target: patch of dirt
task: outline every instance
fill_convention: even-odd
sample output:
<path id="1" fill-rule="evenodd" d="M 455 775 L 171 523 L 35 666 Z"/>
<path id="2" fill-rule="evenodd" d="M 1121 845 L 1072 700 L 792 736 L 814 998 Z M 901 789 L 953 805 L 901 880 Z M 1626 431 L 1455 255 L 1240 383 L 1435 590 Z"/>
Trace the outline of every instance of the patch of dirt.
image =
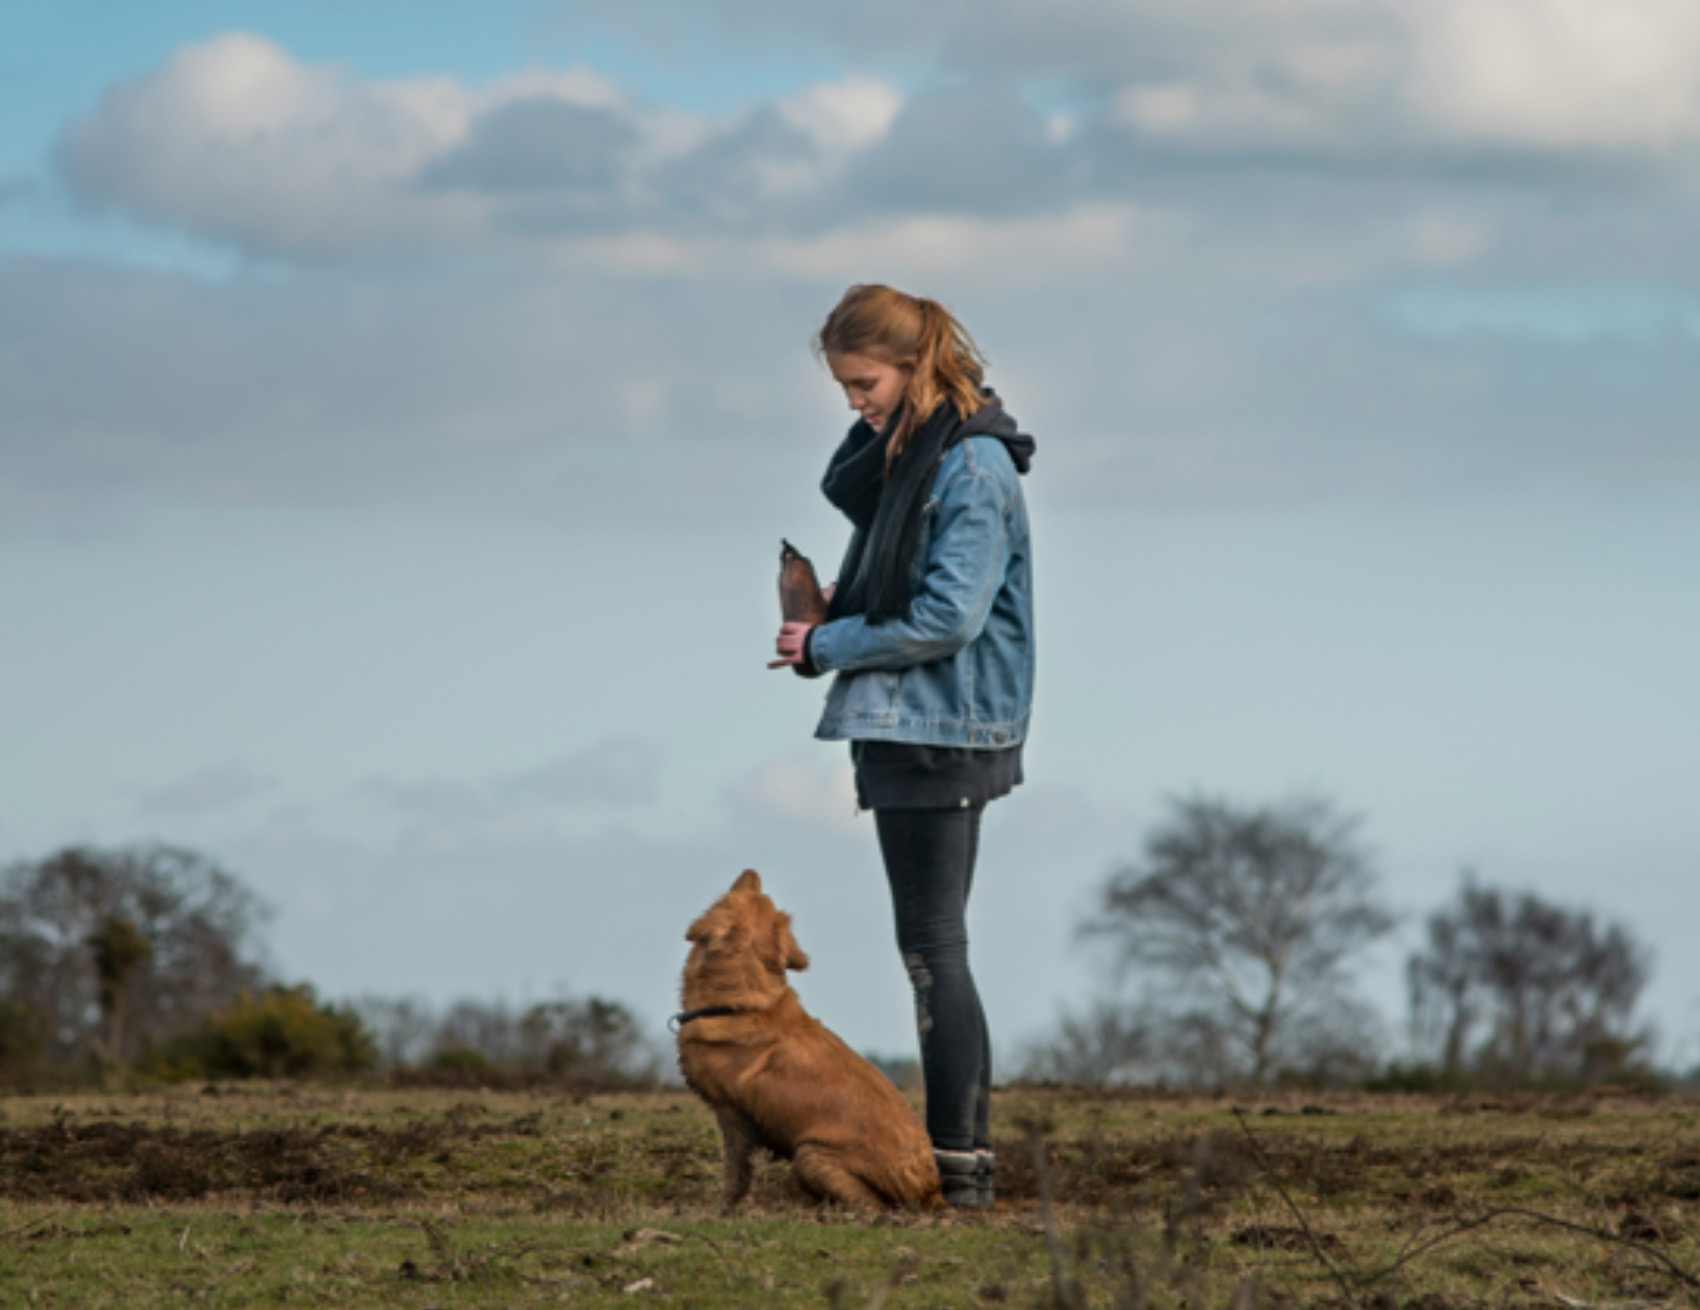
<path id="1" fill-rule="evenodd" d="M 462 1119 L 419 1121 L 394 1129 L 347 1124 L 225 1132 L 110 1121 L 71 1124 L 64 1120 L 29 1128 L 0 1129 L 0 1196 L 28 1200 L 54 1199 L 75 1202 L 194 1201 L 217 1193 L 238 1192 L 277 1201 L 314 1203 L 395 1200 L 414 1194 L 417 1189 L 388 1172 L 427 1159 L 439 1160 L 446 1144 L 457 1138 L 537 1135 L 535 1116 L 498 1124 L 471 1124 Z"/>
<path id="2" fill-rule="evenodd" d="M 1046 1141 L 1045 1165 L 1055 1200 L 1099 1206 L 1136 1193 L 1147 1183 L 1195 1178 L 1203 1193 L 1224 1196 L 1236 1194 L 1255 1179 L 1259 1171 L 1248 1143 L 1238 1133 L 1216 1132 L 1200 1135 L 1145 1138 L 1107 1138 L 1082 1141 Z M 999 1196 L 1018 1201 L 1038 1198 L 1038 1182 L 1029 1141 L 1017 1138 L 994 1141 L 997 1158 L 996 1184 Z"/>
<path id="3" fill-rule="evenodd" d="M 1311 1240 L 1299 1226 L 1254 1225 L 1238 1228 L 1230 1234 L 1229 1241 L 1233 1244 L 1260 1250 L 1276 1250 L 1308 1252 L 1312 1250 Z M 1335 1254 L 1344 1250 L 1343 1244 L 1331 1234 L 1315 1233 L 1316 1245 L 1326 1253 Z"/>

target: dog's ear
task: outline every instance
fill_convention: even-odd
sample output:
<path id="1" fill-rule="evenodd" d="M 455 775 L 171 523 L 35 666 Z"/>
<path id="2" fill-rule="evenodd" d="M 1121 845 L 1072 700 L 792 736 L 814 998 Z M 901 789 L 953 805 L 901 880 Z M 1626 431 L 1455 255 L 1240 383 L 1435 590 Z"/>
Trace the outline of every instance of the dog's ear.
<path id="1" fill-rule="evenodd" d="M 685 936 L 686 941 L 694 944 L 706 942 L 712 938 L 720 924 L 720 917 L 716 913 L 715 908 L 711 908 L 696 920 L 689 928 Z"/>
<path id="2" fill-rule="evenodd" d="M 730 889 L 734 892 L 748 892 L 761 893 L 762 886 L 759 874 L 754 869 L 746 869 L 734 883 Z"/>
<path id="3" fill-rule="evenodd" d="M 789 914 L 781 914 L 778 924 L 778 934 L 781 956 L 785 968 L 794 971 L 806 970 L 809 966 L 809 957 L 799 946 L 791 930 Z"/>

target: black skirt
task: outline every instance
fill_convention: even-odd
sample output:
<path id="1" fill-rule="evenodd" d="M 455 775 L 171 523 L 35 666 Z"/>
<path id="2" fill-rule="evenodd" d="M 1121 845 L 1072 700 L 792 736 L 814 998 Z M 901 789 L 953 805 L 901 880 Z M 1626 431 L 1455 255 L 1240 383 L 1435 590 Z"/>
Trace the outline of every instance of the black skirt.
<path id="1" fill-rule="evenodd" d="M 883 741 L 851 741 L 859 808 L 869 810 L 892 809 L 950 809 L 978 807 L 1007 794 L 1023 781 L 1021 745 L 999 749 L 975 749 Z"/>

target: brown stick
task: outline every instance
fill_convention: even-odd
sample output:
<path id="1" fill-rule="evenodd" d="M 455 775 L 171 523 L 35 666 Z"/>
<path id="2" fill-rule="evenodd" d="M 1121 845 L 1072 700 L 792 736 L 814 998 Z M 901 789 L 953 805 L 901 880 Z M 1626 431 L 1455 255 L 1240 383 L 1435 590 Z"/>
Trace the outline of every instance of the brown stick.
<path id="1" fill-rule="evenodd" d="M 1360 1279 L 1360 1285 L 1367 1286 L 1390 1276 L 1412 1260 L 1448 1241 L 1507 1216 L 1524 1218 L 1577 1233 L 1633 1250 L 1651 1257 L 1660 1264 L 1667 1275 L 1689 1287 L 1700 1289 L 1700 1280 L 1653 1247 L 1603 1230 L 1523 1207 L 1500 1207 L 1462 1222 L 1402 1256 L 1385 1268 Z"/>
<path id="2" fill-rule="evenodd" d="M 1339 1285 L 1346 1301 L 1351 1304 L 1354 1299 L 1351 1283 L 1326 1254 L 1303 1213 L 1270 1168 L 1268 1159 L 1246 1122 L 1242 1111 L 1235 1106 L 1233 1114 L 1265 1173 L 1285 1204 L 1297 1220 L 1315 1256 Z"/>
<path id="3" fill-rule="evenodd" d="M 6 1240 L 40 1226 L 44 1222 L 61 1211 L 51 1209 L 49 1212 L 25 1223 L 0 1232 L 0 1241 Z"/>

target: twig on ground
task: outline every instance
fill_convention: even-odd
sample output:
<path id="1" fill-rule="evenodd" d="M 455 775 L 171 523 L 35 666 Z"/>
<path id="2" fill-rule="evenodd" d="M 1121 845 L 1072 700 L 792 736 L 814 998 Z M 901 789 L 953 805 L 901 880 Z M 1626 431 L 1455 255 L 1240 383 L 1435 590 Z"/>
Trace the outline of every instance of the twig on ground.
<path id="1" fill-rule="evenodd" d="M 1499 1207 L 1456 1225 L 1403 1255 L 1384 1269 L 1360 1278 L 1360 1285 L 1367 1286 L 1390 1276 L 1412 1260 L 1446 1242 L 1505 1217 L 1519 1217 L 1581 1234 L 1649 1256 L 1660 1265 L 1668 1276 L 1691 1288 L 1700 1289 L 1700 1280 L 1654 1247 L 1605 1230 L 1523 1207 Z"/>
<path id="2" fill-rule="evenodd" d="M 1355 1301 L 1352 1284 L 1328 1256 L 1313 1231 L 1305 1215 L 1270 1168 L 1268 1157 L 1246 1122 L 1242 1111 L 1236 1106 L 1233 1110 L 1234 1116 L 1266 1176 L 1298 1223 L 1318 1261 L 1324 1266 L 1339 1286 L 1348 1305 Z"/>
<path id="3" fill-rule="evenodd" d="M 1636 1301 L 1605 1303 L 1593 1303 L 1574 1298 L 1558 1291 L 1549 1289 L 1547 1293 L 1561 1304 L 1579 1310 L 1654 1310 L 1665 1303 L 1646 1301 Z"/>
<path id="4" fill-rule="evenodd" d="M 256 1261 L 251 1258 L 244 1258 L 233 1263 L 221 1274 L 210 1282 L 200 1293 L 203 1298 L 233 1277 L 250 1272 L 256 1267 Z"/>
<path id="5" fill-rule="evenodd" d="M 1415 1247 L 1409 1244 L 1393 1262 L 1381 1270 L 1348 1278 L 1327 1255 L 1299 1206 L 1269 1168 L 1268 1157 L 1247 1124 L 1242 1111 L 1236 1106 L 1232 1112 L 1270 1182 L 1299 1224 L 1315 1256 L 1335 1280 L 1349 1304 L 1355 1300 L 1354 1288 L 1364 1290 L 1387 1278 L 1421 1256 L 1450 1241 L 1505 1217 L 1517 1217 L 1588 1236 L 1645 1255 L 1661 1266 L 1663 1274 L 1690 1288 L 1700 1290 L 1700 1280 L 1653 1246 L 1602 1229 L 1524 1207 L 1499 1207 L 1457 1224 Z"/>
<path id="6" fill-rule="evenodd" d="M 725 1265 L 728 1275 L 735 1280 L 739 1278 L 740 1274 L 733 1266 L 731 1259 L 720 1245 L 703 1233 L 692 1231 L 686 1235 L 697 1237 L 713 1250 Z M 748 1275 L 747 1267 L 741 1276 L 747 1279 Z"/>
<path id="7" fill-rule="evenodd" d="M 60 1209 L 53 1209 L 25 1223 L 0 1232 L 0 1241 L 8 1240 L 13 1237 L 27 1232 L 38 1227 L 43 1223 L 60 1213 Z"/>

